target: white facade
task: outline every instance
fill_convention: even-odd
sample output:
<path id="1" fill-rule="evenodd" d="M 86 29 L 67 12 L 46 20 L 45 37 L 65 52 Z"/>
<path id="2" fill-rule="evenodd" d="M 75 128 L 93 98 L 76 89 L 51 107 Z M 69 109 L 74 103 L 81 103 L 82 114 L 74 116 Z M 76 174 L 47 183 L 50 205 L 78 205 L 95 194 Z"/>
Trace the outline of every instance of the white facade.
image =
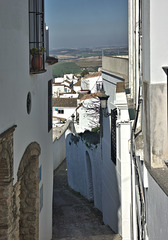
<path id="1" fill-rule="evenodd" d="M 167 152 L 168 141 L 167 134 L 167 67 L 168 57 L 166 53 L 168 40 L 166 27 L 168 20 L 166 10 L 168 3 L 164 0 L 160 2 L 148 0 L 149 1 L 137 1 L 135 5 L 133 0 L 129 0 L 129 52 L 133 54 L 129 56 L 130 69 L 129 84 L 132 93 L 128 96 L 128 104 L 130 101 L 130 96 L 136 104 L 137 113 L 137 120 L 133 126 L 131 154 L 132 166 L 132 198 L 133 214 L 132 219 L 133 239 L 137 239 L 139 234 L 139 239 L 167 239 L 167 235 L 166 224 L 168 217 L 166 209 L 168 202 L 167 184 L 164 185 L 167 174 L 167 168 L 164 162 L 168 157 Z M 157 12 L 160 11 L 160 17 L 156 19 Z M 138 95 L 139 89 L 140 84 L 140 95 Z M 143 217 L 143 223 L 141 220 Z"/>
<path id="2" fill-rule="evenodd" d="M 102 76 L 95 76 L 97 77 L 93 77 L 85 78 L 81 79 L 81 86 L 82 90 L 90 90 L 92 94 L 93 93 L 94 93 L 98 91 L 99 90 L 101 90 L 102 82 Z M 100 89 L 97 88 L 97 83 L 100 87 Z"/>
<path id="3" fill-rule="evenodd" d="M 1 114 L 0 121 L 0 133 L 15 125 L 17 126 L 14 133 L 14 139 L 13 184 L 17 183 L 17 174 L 20 162 L 25 151 L 28 145 L 33 142 L 37 142 L 42 150 L 39 159 L 39 168 L 41 165 L 41 180 L 39 184 L 39 191 L 43 184 L 43 206 L 40 212 L 39 219 L 39 240 L 50 240 L 52 237 L 52 202 L 53 180 L 53 165 L 52 142 L 52 131 L 48 132 L 48 82 L 52 77 L 52 70 L 50 66 L 46 67 L 47 73 L 32 75 L 29 72 L 29 18 L 28 1 L 21 1 L 17 0 L 14 2 L 10 0 L 1 2 L 0 15 L 0 28 L 1 34 L 0 43 L 1 47 L 0 64 L 0 76 L 1 80 L 0 95 L 0 110 Z M 27 95 L 30 91 L 32 103 L 30 114 L 27 113 Z"/>
<path id="4" fill-rule="evenodd" d="M 73 89 L 76 93 L 80 91 L 81 91 L 81 86 L 74 86 Z"/>
<path id="5" fill-rule="evenodd" d="M 64 161 L 66 157 L 66 153 L 65 140 L 66 138 L 65 133 L 68 127 L 69 127 L 70 121 L 68 121 L 61 127 L 59 127 L 53 128 L 53 168 L 54 170 L 57 169 L 60 164 Z"/>
<path id="6" fill-rule="evenodd" d="M 54 78 L 54 83 L 59 84 L 63 83 L 64 79 L 65 78 Z"/>
<path id="7" fill-rule="evenodd" d="M 71 188 L 85 196 L 89 201 L 94 202 L 95 207 L 102 211 L 102 169 L 101 152 L 101 148 L 99 143 L 91 145 L 88 144 L 87 147 L 83 140 L 77 136 L 74 136 L 71 132 L 67 131 L 66 136 L 67 134 L 66 141 L 66 155 L 67 165 L 68 183 Z M 92 136 L 89 137 L 92 138 Z"/>
<path id="8" fill-rule="evenodd" d="M 58 119 L 61 118 L 68 120 L 71 119 L 72 114 L 74 114 L 76 117 L 76 107 L 53 107 L 53 117 L 57 117 Z M 63 113 L 60 113 L 61 110 Z"/>
<path id="9" fill-rule="evenodd" d="M 129 141 L 130 137 L 130 123 L 129 119 L 126 95 L 124 90 L 123 83 L 127 80 L 128 72 L 128 59 L 125 57 L 112 58 L 110 57 L 103 57 L 102 78 L 103 76 L 103 86 L 106 94 L 109 95 L 108 105 L 108 109 L 102 112 L 102 136 L 103 134 L 102 143 L 102 156 L 104 164 L 103 163 L 102 188 L 102 195 L 103 217 L 104 222 L 110 226 L 116 233 L 121 233 L 122 239 L 127 240 L 131 239 L 131 226 L 130 222 L 131 210 L 131 168 L 129 151 L 128 146 Z M 116 126 L 112 126 L 112 121 L 110 116 L 106 116 L 106 112 L 110 113 L 113 109 L 117 109 L 117 117 Z M 116 163 L 111 158 L 112 144 L 116 144 Z M 111 143 L 111 132 L 113 128 L 116 128 L 116 142 Z"/>
<path id="10" fill-rule="evenodd" d="M 64 85 L 58 84 L 52 84 L 52 93 L 53 95 L 58 97 L 60 94 L 60 93 L 64 93 L 65 92 Z"/>
<path id="11" fill-rule="evenodd" d="M 99 127 L 99 122 L 100 116 L 99 114 L 100 102 L 98 98 L 99 97 L 94 97 L 96 98 L 92 98 L 86 99 L 81 101 L 81 105 L 78 109 L 77 111 L 79 115 L 79 122 L 78 131 L 84 132 L 86 130 L 91 130 L 96 127 Z"/>

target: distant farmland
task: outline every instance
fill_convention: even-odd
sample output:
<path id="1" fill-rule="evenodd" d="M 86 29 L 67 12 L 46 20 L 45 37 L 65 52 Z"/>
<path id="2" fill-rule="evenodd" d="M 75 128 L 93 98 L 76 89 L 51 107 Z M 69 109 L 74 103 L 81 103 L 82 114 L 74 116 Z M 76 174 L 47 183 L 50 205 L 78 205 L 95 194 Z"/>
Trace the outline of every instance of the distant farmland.
<path id="1" fill-rule="evenodd" d="M 86 61 L 82 60 L 84 61 L 75 61 L 75 62 L 78 66 L 83 68 L 86 67 L 86 68 L 89 67 L 89 68 L 92 67 L 98 67 L 96 66 L 101 67 L 102 65 L 102 61 L 101 60 L 99 61 Z"/>
<path id="2" fill-rule="evenodd" d="M 53 77 L 63 77 L 64 74 L 74 73 L 75 74 L 79 74 L 81 73 L 81 69 L 76 63 L 72 62 L 59 62 L 53 66 L 52 73 L 53 73 Z"/>
<path id="3" fill-rule="evenodd" d="M 99 67 L 102 67 L 102 62 L 101 60 L 97 61 L 90 61 L 86 60 L 86 61 L 84 60 L 80 60 L 82 61 L 75 61 L 76 64 L 82 69 L 86 69 L 90 72 L 97 72 Z"/>
<path id="4" fill-rule="evenodd" d="M 69 73 L 80 74 L 83 70 L 87 70 L 90 72 L 97 72 L 100 66 L 101 68 L 102 66 L 102 55 L 106 56 L 109 55 L 127 55 L 128 53 L 128 47 L 126 46 L 117 47 L 113 46 L 111 47 L 106 46 L 108 47 L 89 48 L 75 49 L 54 49 L 50 51 L 51 56 L 55 57 L 59 59 L 59 63 L 58 63 L 54 66 L 53 67 L 53 76 L 56 77 L 60 77 L 67 73 Z"/>

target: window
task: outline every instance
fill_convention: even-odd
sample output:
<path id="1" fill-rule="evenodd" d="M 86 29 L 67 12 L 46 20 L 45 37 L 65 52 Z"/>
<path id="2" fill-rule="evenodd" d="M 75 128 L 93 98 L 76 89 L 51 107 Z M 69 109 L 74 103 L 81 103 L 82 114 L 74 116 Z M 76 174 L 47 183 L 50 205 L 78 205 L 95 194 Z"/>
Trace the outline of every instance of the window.
<path id="1" fill-rule="evenodd" d="M 45 71 L 44 51 L 44 0 L 29 0 L 29 40 L 30 60 L 30 72 L 35 73 L 41 72 Z"/>
<path id="2" fill-rule="evenodd" d="M 59 115 L 60 114 L 64 114 L 64 110 L 63 109 L 59 109 L 61 110 L 58 110 Z"/>
<path id="3" fill-rule="evenodd" d="M 114 163 L 115 165 L 116 163 L 116 127 L 117 113 L 117 109 L 113 109 L 115 110 L 111 110 L 111 158 Z"/>
<path id="4" fill-rule="evenodd" d="M 48 83 L 48 133 L 52 128 L 52 80 L 49 80 Z"/>

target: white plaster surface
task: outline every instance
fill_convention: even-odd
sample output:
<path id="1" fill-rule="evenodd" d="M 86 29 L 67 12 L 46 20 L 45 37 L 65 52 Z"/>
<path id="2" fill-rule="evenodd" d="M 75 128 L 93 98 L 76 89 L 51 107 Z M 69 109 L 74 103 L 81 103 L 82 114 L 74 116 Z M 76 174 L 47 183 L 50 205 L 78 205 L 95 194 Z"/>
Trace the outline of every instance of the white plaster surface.
<path id="1" fill-rule="evenodd" d="M 79 192 L 89 200 L 93 200 L 91 198 L 89 187 L 90 188 L 88 172 L 87 157 L 88 154 L 89 156 L 91 166 L 92 180 L 93 188 L 94 204 L 97 209 L 102 210 L 102 202 L 101 198 L 102 192 L 102 182 L 101 175 L 102 167 L 102 163 L 100 151 L 100 145 L 96 145 L 98 146 L 93 150 L 85 145 L 84 141 L 80 140 L 77 143 L 73 142 L 71 138 L 72 134 L 70 133 L 69 133 L 66 138 L 66 158 L 67 162 L 68 178 L 68 182 L 71 188 L 78 192 Z"/>
<path id="2" fill-rule="evenodd" d="M 85 78 L 81 80 L 81 86 L 82 90 L 90 90 L 92 94 L 93 93 L 97 92 L 96 82 L 97 83 L 98 81 L 101 85 L 102 81 L 102 76 L 98 76 L 96 77 Z"/>
<path id="3" fill-rule="evenodd" d="M 92 99 L 88 99 L 81 101 L 82 105 L 82 106 L 78 108 L 77 112 L 79 113 L 79 123 L 78 130 L 79 128 L 81 132 L 84 132 L 86 130 L 90 130 L 94 128 L 99 126 L 99 121 L 100 117 L 99 112 L 100 100 L 97 98 L 90 98 Z"/>
<path id="4" fill-rule="evenodd" d="M 149 239 L 153 240 L 160 239 L 167 239 L 167 229 L 168 209 L 168 198 L 167 196 L 151 176 L 152 175 L 148 174 L 149 186 L 149 187 L 146 194 L 147 216 L 147 223 L 148 229 Z"/>
<path id="5" fill-rule="evenodd" d="M 110 96 L 108 102 L 108 112 L 111 112 L 111 109 L 117 108 L 118 115 L 117 118 L 117 156 L 116 165 L 112 162 L 111 157 L 111 121 L 110 117 L 103 117 L 103 128 L 102 151 L 103 160 L 102 177 L 102 206 L 103 218 L 104 222 L 110 226 L 114 231 L 121 234 L 124 240 L 130 239 L 131 229 L 130 209 L 131 203 L 131 174 L 130 169 L 131 169 L 129 152 L 128 145 L 128 141 L 130 138 L 130 126 L 127 106 L 127 102 L 126 98 L 125 93 L 116 93 L 116 83 L 124 80 L 121 76 L 117 75 L 112 70 L 119 71 L 119 66 L 122 66 L 116 64 L 122 63 L 123 59 L 118 59 L 104 58 L 103 61 L 104 61 L 102 73 L 103 77 L 103 82 L 105 93 Z M 127 58 L 123 60 L 126 68 L 122 67 L 123 72 L 121 71 L 123 75 L 127 74 L 128 68 L 128 63 Z M 111 67 L 111 72 L 109 72 L 110 67 Z M 106 68 L 109 71 L 105 71 Z"/>
<path id="6" fill-rule="evenodd" d="M 167 80 L 166 75 L 163 70 L 162 68 L 163 66 L 167 66 L 168 58 L 166 51 L 168 43 L 168 33 L 167 26 L 168 22 L 167 15 L 168 2 L 163 0 L 159 1 L 160 2 L 156 1 L 148 0 L 149 1 L 144 1 L 143 6 L 143 33 L 142 31 L 143 37 L 143 79 L 151 83 L 165 83 Z M 156 16 L 159 11 L 159 18 L 156 18 Z"/>
<path id="7" fill-rule="evenodd" d="M 64 118 L 68 120 L 71 119 L 71 115 L 74 114 L 76 117 L 76 110 L 75 112 L 76 107 L 53 107 L 53 117 Z M 55 109 L 64 110 L 64 111 L 63 115 L 62 113 L 57 113 L 59 112 Z"/>
<path id="8" fill-rule="evenodd" d="M 69 127 L 70 121 L 68 121 L 61 127 L 57 127 L 53 129 L 53 170 L 55 170 L 63 161 L 66 157 L 65 144 L 66 134 L 65 134 L 68 127 Z"/>
<path id="9" fill-rule="evenodd" d="M 14 133 L 14 184 L 17 180 L 17 172 L 20 162 L 25 150 L 30 143 L 35 141 L 41 146 L 41 154 L 39 158 L 39 166 L 42 166 L 42 178 L 39 187 L 43 184 L 43 207 L 40 214 L 39 220 L 40 240 L 50 240 L 52 237 L 52 203 L 53 173 L 52 136 L 52 131 L 48 132 L 48 80 L 52 79 L 51 67 L 47 67 L 47 72 L 39 75 L 29 75 L 29 45 L 28 2 L 16 0 L 15 3 L 11 0 L 2 2 L 0 10 L 0 28 L 1 34 L 0 43 L 1 47 L 0 64 L 1 79 L 0 96 L 0 109 L 1 113 L 0 122 L 0 134 L 14 125 L 18 125 Z M 26 105 L 27 93 L 30 92 L 32 99 L 32 108 L 30 114 L 27 114 Z"/>

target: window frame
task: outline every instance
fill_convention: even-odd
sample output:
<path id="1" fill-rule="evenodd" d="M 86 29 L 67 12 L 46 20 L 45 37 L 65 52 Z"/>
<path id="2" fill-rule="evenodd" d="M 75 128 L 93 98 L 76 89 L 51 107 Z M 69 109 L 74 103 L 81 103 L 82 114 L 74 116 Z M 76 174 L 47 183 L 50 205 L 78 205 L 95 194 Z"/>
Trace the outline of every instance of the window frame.
<path id="1" fill-rule="evenodd" d="M 41 73 L 46 71 L 45 68 L 45 55 L 43 50 L 41 54 L 41 49 L 45 50 L 45 31 L 44 12 L 44 0 L 29 0 L 29 48 L 30 68 L 30 73 Z M 32 49 L 36 49 L 38 53 L 37 56 L 34 52 L 34 54 L 30 54 L 30 50 Z M 34 66 L 33 61 L 37 61 L 37 65 L 36 63 Z M 38 55 L 38 60 L 36 60 L 37 58 Z M 42 66 L 40 66 L 41 64 L 42 62 Z M 37 67 L 35 66 L 36 64 L 37 66 Z"/>

